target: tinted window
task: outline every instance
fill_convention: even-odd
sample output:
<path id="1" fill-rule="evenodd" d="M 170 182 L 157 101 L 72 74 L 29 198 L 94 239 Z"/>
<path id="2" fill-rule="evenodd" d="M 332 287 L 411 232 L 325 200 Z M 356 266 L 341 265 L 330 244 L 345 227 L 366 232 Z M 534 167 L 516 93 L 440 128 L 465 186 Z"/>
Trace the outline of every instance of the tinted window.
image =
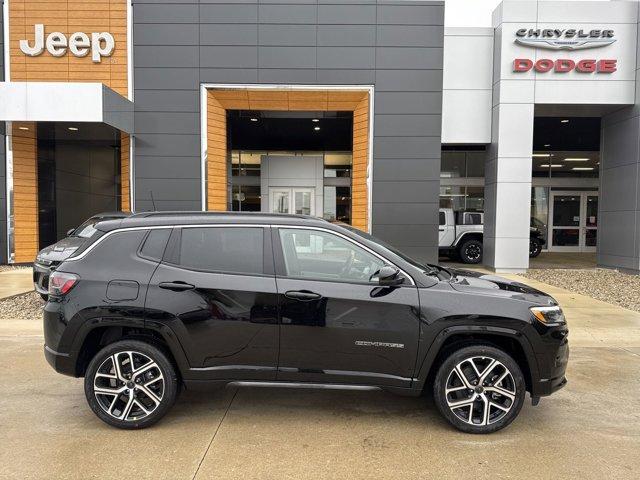
<path id="1" fill-rule="evenodd" d="M 445 212 L 440 211 L 439 214 L 439 225 L 446 225 L 446 219 Z"/>
<path id="2" fill-rule="evenodd" d="M 263 262 L 263 229 L 252 227 L 205 227 L 201 228 L 182 228 L 179 263 L 184 266 L 197 269 L 221 272 L 259 274 L 264 273 Z"/>
<path id="3" fill-rule="evenodd" d="M 144 257 L 159 260 L 161 260 L 171 231 L 170 229 L 159 229 L 155 230 L 151 230 L 147 236 L 141 249 L 140 254 Z"/>
<path id="4" fill-rule="evenodd" d="M 385 264 L 382 260 L 340 236 L 327 232 L 308 230 L 286 229 L 279 229 L 284 256 L 287 276 L 309 278 L 321 280 L 351 281 L 366 282 L 370 281 L 370 277 Z"/>

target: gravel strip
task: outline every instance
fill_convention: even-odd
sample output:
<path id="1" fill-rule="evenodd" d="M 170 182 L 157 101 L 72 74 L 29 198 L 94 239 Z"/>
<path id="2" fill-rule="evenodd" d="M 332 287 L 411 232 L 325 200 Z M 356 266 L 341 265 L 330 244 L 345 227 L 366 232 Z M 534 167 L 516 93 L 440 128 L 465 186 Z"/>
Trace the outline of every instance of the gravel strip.
<path id="1" fill-rule="evenodd" d="M 0 300 L 0 319 L 8 319 L 31 320 L 41 321 L 44 302 L 38 293 L 34 292 L 29 292 Z"/>
<path id="2" fill-rule="evenodd" d="M 26 269 L 31 268 L 31 265 L 0 265 L 0 273 L 3 272 L 18 270 L 22 270 Z"/>
<path id="3" fill-rule="evenodd" d="M 629 275 L 615 270 L 595 268 L 597 269 L 530 269 L 524 277 L 539 281 L 550 285 L 562 288 L 588 296 L 592 298 L 640 312 L 640 275 Z"/>

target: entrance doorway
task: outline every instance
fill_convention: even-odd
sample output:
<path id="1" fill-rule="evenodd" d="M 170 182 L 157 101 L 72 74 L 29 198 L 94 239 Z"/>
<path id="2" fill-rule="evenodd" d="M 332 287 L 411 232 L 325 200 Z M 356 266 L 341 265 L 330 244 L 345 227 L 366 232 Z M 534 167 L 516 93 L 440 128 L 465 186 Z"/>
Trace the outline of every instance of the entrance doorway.
<path id="1" fill-rule="evenodd" d="M 551 216 L 550 220 L 549 235 L 550 240 L 549 251 L 581 252 L 595 252 L 597 240 L 598 193 L 591 191 L 551 191 L 550 210 Z"/>
<path id="2" fill-rule="evenodd" d="M 299 214 L 306 215 L 313 215 L 314 211 L 314 204 L 315 188 L 284 188 L 280 187 L 270 189 L 269 195 L 271 199 L 270 208 L 271 213 Z"/>

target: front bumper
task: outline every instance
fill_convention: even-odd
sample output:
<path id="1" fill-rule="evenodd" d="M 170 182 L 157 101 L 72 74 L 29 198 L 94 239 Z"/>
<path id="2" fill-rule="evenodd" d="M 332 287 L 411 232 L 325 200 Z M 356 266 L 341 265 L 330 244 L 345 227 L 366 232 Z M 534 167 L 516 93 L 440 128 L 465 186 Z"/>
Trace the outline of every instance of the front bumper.
<path id="1" fill-rule="evenodd" d="M 538 363 L 541 367 L 541 375 L 537 382 L 532 385 L 532 390 L 531 395 L 535 397 L 548 396 L 567 385 L 567 380 L 565 375 L 569 356 L 568 331 L 565 326 L 550 332 L 549 339 L 556 340 L 547 344 L 547 353 L 537 355 L 538 359 Z"/>

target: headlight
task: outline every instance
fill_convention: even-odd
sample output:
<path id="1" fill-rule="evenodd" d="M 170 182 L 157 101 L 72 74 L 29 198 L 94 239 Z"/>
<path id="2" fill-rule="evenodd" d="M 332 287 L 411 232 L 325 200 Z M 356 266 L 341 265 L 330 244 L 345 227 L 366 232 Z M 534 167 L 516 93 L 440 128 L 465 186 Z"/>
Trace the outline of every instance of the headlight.
<path id="1" fill-rule="evenodd" d="M 558 306 L 542 306 L 538 307 L 531 307 L 530 309 L 534 317 L 541 323 L 547 326 L 556 326 L 566 324 L 566 320 L 563 313 L 561 308 Z"/>

